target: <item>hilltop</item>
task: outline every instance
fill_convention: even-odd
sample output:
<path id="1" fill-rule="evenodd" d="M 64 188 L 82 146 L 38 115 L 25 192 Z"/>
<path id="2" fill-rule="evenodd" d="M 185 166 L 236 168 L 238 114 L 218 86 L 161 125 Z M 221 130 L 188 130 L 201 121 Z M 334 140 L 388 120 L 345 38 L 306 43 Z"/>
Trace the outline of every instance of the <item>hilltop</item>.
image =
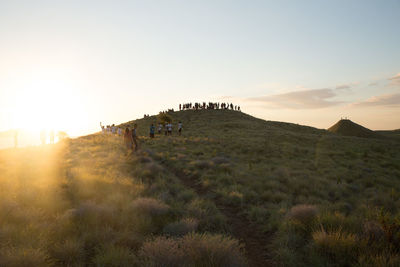
<path id="1" fill-rule="evenodd" d="M 367 138 L 382 138 L 382 135 L 378 134 L 378 133 L 371 130 L 353 122 L 350 120 L 346 119 L 342 119 L 328 129 L 330 132 L 346 136 L 353 136 Z"/>
<path id="2" fill-rule="evenodd" d="M 18 258 L 29 258 L 32 266 L 46 261 L 58 265 L 105 265 L 118 262 L 120 266 L 163 264 L 167 266 L 178 266 L 183 263 L 199 266 L 246 266 L 246 260 L 249 266 L 347 266 L 351 265 L 374 266 L 400 263 L 398 231 L 400 227 L 395 219 L 399 216 L 400 198 L 400 141 L 393 139 L 370 139 L 337 135 L 328 131 L 294 124 L 261 120 L 241 112 L 229 110 L 189 110 L 168 113 L 175 128 L 172 136 L 157 135 L 154 139 L 148 137 L 149 125 L 157 122 L 157 115 L 128 122 L 122 126 L 138 125 L 140 152 L 128 155 L 120 137 L 100 133 L 65 141 L 53 147 L 0 151 L 0 168 L 3 174 L 0 184 L 4 192 L 1 197 L 0 227 L 5 246 L 0 246 L 0 265 L 17 262 Z M 177 136 L 177 121 L 183 122 L 183 136 Z M 51 164 L 45 165 L 46 158 L 51 158 Z M 31 250 L 24 250 L 28 244 Z M 21 255 L 14 258 L 9 255 Z"/>

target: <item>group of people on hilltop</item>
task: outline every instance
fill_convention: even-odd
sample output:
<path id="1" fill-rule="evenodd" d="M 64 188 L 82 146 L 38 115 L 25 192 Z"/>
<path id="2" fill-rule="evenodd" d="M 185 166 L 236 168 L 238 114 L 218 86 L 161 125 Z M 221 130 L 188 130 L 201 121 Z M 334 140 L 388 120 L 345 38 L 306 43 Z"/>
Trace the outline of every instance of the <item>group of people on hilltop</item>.
<path id="1" fill-rule="evenodd" d="M 124 143 L 127 149 L 136 152 L 138 149 L 138 141 L 137 128 L 137 124 L 135 123 L 132 129 L 126 127 L 123 135 Z M 113 124 L 105 127 L 100 123 L 101 128 L 103 134 L 108 134 L 122 136 L 122 128 L 118 127 Z M 172 135 L 173 126 L 171 122 L 163 124 L 159 123 L 158 126 L 158 134 L 162 134 L 163 128 L 166 137 Z M 154 139 L 156 127 L 152 123 L 149 129 L 149 137 Z M 180 136 L 182 133 L 183 126 L 181 121 L 179 121 L 178 126 L 178 135 Z"/>
<path id="2" fill-rule="evenodd" d="M 172 112 L 174 112 L 174 109 L 173 108 L 171 109 L 164 110 L 159 112 L 160 114 L 164 114 Z"/>
<path id="3" fill-rule="evenodd" d="M 118 134 L 120 137 L 122 134 L 122 128 L 120 127 L 115 126 L 115 124 L 104 126 L 100 121 L 100 126 L 103 134 Z"/>
<path id="4" fill-rule="evenodd" d="M 197 102 L 193 103 L 195 104 L 189 103 L 179 104 L 179 110 L 194 110 L 217 109 L 228 109 L 240 111 L 240 106 L 227 103 L 211 102 L 206 103 L 206 102 L 201 103 Z"/>

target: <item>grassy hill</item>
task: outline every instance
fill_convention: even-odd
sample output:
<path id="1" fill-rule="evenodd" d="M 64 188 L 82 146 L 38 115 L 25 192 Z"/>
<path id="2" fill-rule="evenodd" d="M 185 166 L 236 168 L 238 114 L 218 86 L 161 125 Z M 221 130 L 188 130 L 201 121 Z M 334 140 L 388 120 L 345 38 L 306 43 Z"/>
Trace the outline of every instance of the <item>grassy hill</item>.
<path id="1" fill-rule="evenodd" d="M 130 126 L 137 122 L 141 150 L 135 154 L 127 154 L 120 137 L 97 134 L 70 140 L 58 145 L 41 148 L 6 150 L 0 151 L 0 266 L 85 265 L 114 266 L 245 266 L 395 266 L 400 264 L 400 142 L 396 139 L 369 139 L 337 135 L 324 130 L 287 123 L 264 121 L 240 112 L 224 110 L 170 112 L 175 128 L 172 136 L 157 135 L 153 140 L 147 137 L 150 124 L 158 122 L 155 116 L 128 122 L 122 126 Z M 177 121 L 183 121 L 183 136 L 176 135 Z"/>
<path id="2" fill-rule="evenodd" d="M 352 136 L 368 138 L 382 138 L 382 135 L 367 128 L 366 128 L 347 119 L 342 119 L 339 121 L 334 125 L 329 128 L 328 127 L 328 131 L 342 135 L 347 136 Z"/>

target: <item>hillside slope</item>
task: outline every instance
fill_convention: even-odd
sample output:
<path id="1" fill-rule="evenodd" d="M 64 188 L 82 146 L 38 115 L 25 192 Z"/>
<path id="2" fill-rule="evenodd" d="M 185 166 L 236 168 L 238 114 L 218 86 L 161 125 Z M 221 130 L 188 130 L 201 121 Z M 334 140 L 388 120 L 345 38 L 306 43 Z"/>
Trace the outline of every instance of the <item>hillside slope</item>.
<path id="1" fill-rule="evenodd" d="M 316 258 L 304 258 L 300 255 L 315 255 L 315 251 L 306 251 L 316 241 L 307 239 L 293 236 L 293 230 L 285 229 L 284 225 L 292 209 L 298 205 L 307 204 L 313 205 L 318 212 L 318 220 L 336 220 L 336 226 L 355 235 L 363 235 L 362 230 L 367 216 L 372 219 L 374 210 L 382 208 L 393 216 L 397 216 L 400 199 L 400 144 L 397 140 L 369 139 L 354 137 L 342 137 L 323 130 L 287 123 L 264 121 L 236 111 L 218 110 L 205 110 L 201 111 L 186 111 L 170 113 L 175 126 L 179 120 L 183 122 L 184 128 L 182 136 L 177 136 L 176 128 L 172 137 L 158 136 L 154 139 L 142 138 L 142 147 L 157 162 L 181 178 L 185 184 L 195 190 L 204 198 L 210 199 L 222 210 L 232 209 L 239 216 L 244 216 L 249 227 L 255 228 L 261 234 L 266 232 L 264 246 L 266 262 L 271 256 L 290 265 L 300 261 L 306 264 L 315 264 Z M 156 116 L 135 121 L 141 134 L 146 137 L 150 123 L 156 123 Z M 328 264 L 332 264 L 332 258 L 317 253 L 319 261 L 324 261 Z M 354 263 L 355 256 L 341 256 L 345 261 Z M 276 241 L 281 245 L 271 245 L 271 239 Z M 305 248 L 293 251 L 293 246 Z M 326 228 L 332 222 L 326 221 Z M 275 248 L 272 256 L 271 246 Z M 348 224 L 353 225 L 347 230 Z M 237 234 L 238 239 L 244 238 Z"/>
<path id="2" fill-rule="evenodd" d="M 170 113 L 174 126 L 173 136 L 157 135 L 153 140 L 148 137 L 149 125 L 158 121 L 155 116 L 128 122 L 124 126 L 138 125 L 140 150 L 136 154 L 126 150 L 121 137 L 102 134 L 96 134 L 69 140 L 53 146 L 0 151 L 0 266 L 111 266 L 223 266 L 256 266 L 397 266 L 400 262 L 399 212 L 400 202 L 400 142 L 394 139 L 369 139 L 336 135 L 324 130 L 293 124 L 261 120 L 240 112 L 225 110 L 201 110 Z M 183 136 L 177 136 L 177 121 L 183 122 Z"/>

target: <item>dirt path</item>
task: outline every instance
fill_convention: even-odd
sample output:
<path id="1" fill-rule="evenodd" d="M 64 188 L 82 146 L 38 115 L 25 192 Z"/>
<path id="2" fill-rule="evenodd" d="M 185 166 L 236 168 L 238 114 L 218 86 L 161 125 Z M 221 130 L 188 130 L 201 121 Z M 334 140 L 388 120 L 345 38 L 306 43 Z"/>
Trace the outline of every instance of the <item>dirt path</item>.
<path id="1" fill-rule="evenodd" d="M 267 249 L 267 245 L 271 242 L 272 237 L 272 233 L 263 233 L 258 226 L 248 220 L 247 216 L 242 215 L 239 208 L 234 206 L 229 206 L 217 200 L 213 200 L 218 209 L 223 213 L 227 220 L 232 235 L 245 245 L 246 254 L 250 267 L 275 266 Z M 200 196 L 206 196 L 207 190 L 197 183 L 195 178 L 187 176 L 183 173 L 170 167 L 162 165 L 178 177 L 186 187 L 191 188 Z"/>

